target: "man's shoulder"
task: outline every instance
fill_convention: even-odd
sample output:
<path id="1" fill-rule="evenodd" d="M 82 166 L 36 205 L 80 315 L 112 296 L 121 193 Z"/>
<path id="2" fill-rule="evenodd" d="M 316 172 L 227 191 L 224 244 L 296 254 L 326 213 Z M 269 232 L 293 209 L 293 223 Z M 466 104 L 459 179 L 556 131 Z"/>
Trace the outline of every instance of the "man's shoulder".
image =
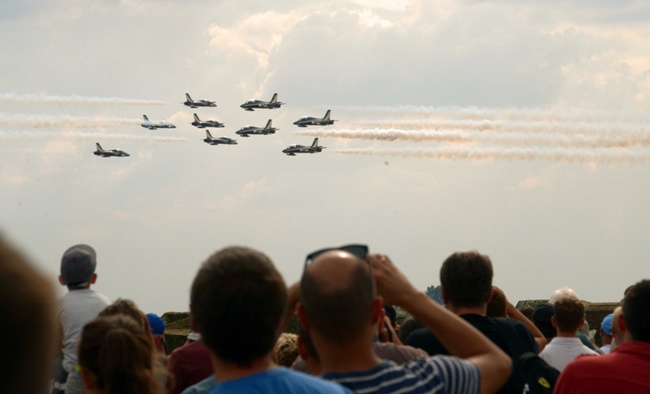
<path id="1" fill-rule="evenodd" d="M 341 385 L 282 367 L 278 367 L 240 379 L 233 381 L 227 381 L 219 385 L 212 393 L 221 393 L 220 387 L 225 392 L 232 392 L 243 391 L 257 387 L 267 392 L 272 392 L 294 394 L 323 393 L 335 393 L 346 394 L 351 392 Z"/>

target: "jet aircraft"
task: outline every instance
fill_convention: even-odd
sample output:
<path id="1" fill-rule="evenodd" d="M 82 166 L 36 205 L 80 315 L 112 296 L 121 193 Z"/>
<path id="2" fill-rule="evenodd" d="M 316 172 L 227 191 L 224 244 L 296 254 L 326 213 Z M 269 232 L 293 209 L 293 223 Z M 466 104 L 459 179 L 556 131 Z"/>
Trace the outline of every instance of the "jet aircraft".
<path id="1" fill-rule="evenodd" d="M 237 144 L 236 140 L 224 136 L 216 138 L 213 138 L 209 130 L 206 130 L 206 137 L 203 141 L 211 145 L 226 144 Z"/>
<path id="2" fill-rule="evenodd" d="M 235 132 L 239 135 L 243 137 L 248 137 L 252 134 L 261 134 L 263 135 L 274 134 L 276 130 L 280 130 L 279 129 L 272 127 L 272 121 L 273 120 L 269 119 L 265 127 L 263 128 L 255 126 L 246 126 Z"/>
<path id="3" fill-rule="evenodd" d="M 188 93 L 186 93 L 186 100 L 183 104 L 190 107 L 190 108 L 205 107 L 215 107 L 217 106 L 214 101 L 204 100 L 192 100 L 192 99 Z"/>
<path id="4" fill-rule="evenodd" d="M 299 119 L 292 124 L 302 127 L 306 127 L 312 125 L 324 126 L 327 125 L 331 125 L 337 120 L 330 120 L 330 112 L 329 108 L 323 118 L 310 117 L 306 116 Z"/>
<path id="5" fill-rule="evenodd" d="M 309 153 L 311 154 L 320 152 L 327 147 L 318 145 L 318 138 L 315 138 L 311 146 L 298 145 L 298 144 L 291 145 L 282 151 L 284 153 L 290 156 L 295 156 L 296 153 Z"/>
<path id="6" fill-rule="evenodd" d="M 194 113 L 194 122 L 190 123 L 194 126 L 199 128 L 212 127 L 224 127 L 224 124 L 219 122 L 215 120 L 211 120 L 201 121 L 196 113 Z"/>
<path id="7" fill-rule="evenodd" d="M 113 157 L 111 156 L 120 157 L 126 157 L 130 156 L 129 154 L 123 151 L 118 149 L 106 150 L 102 149 L 102 148 L 99 143 L 96 143 L 96 149 L 97 149 L 94 153 L 94 155 L 105 157 Z"/>
<path id="8" fill-rule="evenodd" d="M 147 128 L 151 130 L 154 130 L 158 128 L 176 128 L 176 126 L 169 122 L 165 121 L 161 121 L 157 123 L 151 122 L 146 115 L 143 115 L 143 122 L 141 125 L 142 127 Z"/>
<path id="9" fill-rule="evenodd" d="M 247 111 L 254 111 L 254 109 L 273 109 L 280 108 L 284 103 L 277 101 L 277 93 L 274 93 L 270 102 L 254 99 L 244 102 L 240 107 Z"/>

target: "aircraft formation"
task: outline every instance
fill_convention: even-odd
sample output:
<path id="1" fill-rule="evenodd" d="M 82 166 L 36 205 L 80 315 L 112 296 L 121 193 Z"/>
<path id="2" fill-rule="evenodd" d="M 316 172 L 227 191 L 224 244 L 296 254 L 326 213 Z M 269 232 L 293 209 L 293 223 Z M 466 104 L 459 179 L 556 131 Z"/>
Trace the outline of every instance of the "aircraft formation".
<path id="1" fill-rule="evenodd" d="M 224 136 L 214 138 L 207 128 L 220 128 L 225 127 L 224 123 L 214 120 L 201 120 L 198 115 L 193 113 L 194 120 L 191 125 L 201 129 L 206 128 L 206 137 L 202 140 L 209 145 L 237 145 L 237 140 Z M 246 111 L 253 111 L 257 109 L 278 109 L 287 103 L 278 102 L 278 94 L 274 93 L 270 101 L 265 101 L 252 98 L 239 106 Z M 253 135 L 265 135 L 274 134 L 279 129 L 272 126 L 272 119 L 269 119 L 264 127 L 248 125 L 243 127 L 235 132 L 238 136 L 247 138 Z M 332 125 L 336 120 L 330 118 L 331 111 L 328 109 L 322 118 L 309 116 L 304 116 L 292 123 L 299 127 Z M 319 153 L 326 147 L 318 145 L 318 138 L 315 138 L 312 144 L 307 146 L 296 144 L 291 145 L 281 151 L 288 156 L 294 156 L 299 153 Z M 182 104 L 194 109 L 200 107 L 217 107 L 216 102 L 204 99 L 194 101 L 189 94 L 185 92 L 186 100 Z M 174 124 L 164 121 L 153 122 L 144 114 L 141 126 L 150 130 L 155 130 L 161 128 L 177 128 Z M 102 149 L 99 143 L 96 143 L 95 155 L 103 157 L 129 157 L 128 153 L 118 149 L 106 150 Z"/>

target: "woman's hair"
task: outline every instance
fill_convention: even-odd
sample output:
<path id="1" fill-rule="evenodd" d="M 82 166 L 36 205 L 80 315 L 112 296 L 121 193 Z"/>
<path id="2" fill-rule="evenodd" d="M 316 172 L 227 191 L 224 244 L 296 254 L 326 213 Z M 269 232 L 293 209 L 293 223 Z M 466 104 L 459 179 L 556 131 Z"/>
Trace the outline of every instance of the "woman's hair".
<path id="1" fill-rule="evenodd" d="M 86 325 L 83 330 L 79 349 L 78 360 L 83 372 L 89 373 L 97 387 L 107 394 L 135 394 L 139 393 L 150 394 L 161 392 L 161 388 L 154 375 L 153 360 L 153 345 L 148 335 L 143 331 L 141 323 L 128 316 L 120 314 L 112 316 L 100 316 Z"/>

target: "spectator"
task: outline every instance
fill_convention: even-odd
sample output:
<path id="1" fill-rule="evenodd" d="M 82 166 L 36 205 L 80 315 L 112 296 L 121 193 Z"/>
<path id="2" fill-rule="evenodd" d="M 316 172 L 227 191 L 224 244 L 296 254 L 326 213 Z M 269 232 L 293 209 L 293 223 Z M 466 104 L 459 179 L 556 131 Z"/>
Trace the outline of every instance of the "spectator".
<path id="1" fill-rule="evenodd" d="M 398 333 L 398 336 L 403 344 L 406 341 L 409 335 L 414 331 L 421 328 L 424 328 L 424 325 L 412 316 L 409 316 L 404 319 L 400 325 L 400 329 Z"/>
<path id="2" fill-rule="evenodd" d="M 220 382 L 210 394 L 232 392 L 338 393 L 347 392 L 341 386 L 275 365 L 270 358 L 283 322 L 288 298 L 285 283 L 269 258 L 260 252 L 244 247 L 227 247 L 213 254 L 201 267 L 192 284 L 190 309 L 195 324 L 211 354 L 215 374 Z"/>
<path id="3" fill-rule="evenodd" d="M 196 384 L 213 374 L 212 364 L 209 351 L 202 340 L 198 332 L 192 331 L 188 337 L 187 342 L 182 346 L 172 351 L 168 359 L 167 368 L 171 378 L 168 387 L 171 394 L 177 394 L 182 392 L 187 388 Z"/>
<path id="4" fill-rule="evenodd" d="M 535 325 L 540 331 L 546 339 L 547 343 L 551 341 L 556 335 L 556 330 L 552 323 L 552 319 L 554 314 L 554 309 L 553 304 L 547 303 L 536 305 L 533 314 L 533 321 Z"/>
<path id="5" fill-rule="evenodd" d="M 601 327 L 600 328 L 599 333 L 601 340 L 601 345 L 600 349 L 603 354 L 609 354 L 611 349 L 611 343 L 613 338 L 612 331 L 612 325 L 613 313 L 606 316 L 601 323 Z"/>
<path id="6" fill-rule="evenodd" d="M 78 374 L 71 374 L 77 362 L 77 349 L 83 326 L 94 319 L 111 301 L 105 296 L 91 289 L 91 285 L 95 284 L 97 279 L 96 268 L 96 252 L 91 246 L 80 244 L 68 248 L 64 253 L 61 260 L 61 267 L 59 281 L 61 285 L 67 286 L 68 292 L 60 301 L 59 313 L 63 336 L 62 341 L 63 355 L 62 366 L 67 376 L 65 383 L 65 394 L 72 394 L 84 393 L 83 384 Z"/>
<path id="7" fill-rule="evenodd" d="M 90 394 L 162 394 L 165 388 L 155 379 L 153 356 L 154 352 L 153 345 L 148 334 L 143 331 L 141 323 L 124 314 L 119 314 L 110 316 L 100 316 L 84 326 L 80 343 L 78 356 L 79 364 L 76 368 L 82 378 L 86 391 Z"/>
<path id="8" fill-rule="evenodd" d="M 472 251 L 470 252 L 458 252 L 451 255 L 443 262 L 440 273 L 441 292 L 446 309 L 459 316 L 482 333 L 502 350 L 512 357 L 527 352 L 537 353 L 540 345 L 546 344 L 542 333 L 515 308 L 511 306 L 508 310 L 513 314 L 512 319 L 494 318 L 486 316 L 487 305 L 493 291 L 492 283 L 493 271 L 492 264 L 488 256 Z M 421 329 L 413 332 L 407 340 L 406 344 L 423 349 L 430 355 L 439 354 L 450 354 L 448 349 L 430 329 Z M 521 392 L 523 383 L 516 381 L 517 376 L 513 376 L 499 392 L 504 393 Z M 518 346 L 517 349 L 509 349 L 504 336 L 513 337 Z M 535 340 L 536 336 L 540 343 Z M 531 330 L 535 332 L 534 337 Z"/>
<path id="9" fill-rule="evenodd" d="M 297 341 L 298 337 L 296 334 L 286 333 L 282 333 L 276 342 L 273 351 L 273 361 L 278 365 L 290 368 L 299 355 Z"/>
<path id="10" fill-rule="evenodd" d="M 615 393 L 638 394 L 650 392 L 650 375 L 648 371 L 650 367 L 650 280 L 642 280 L 627 291 L 623 300 L 622 315 L 616 317 L 616 310 L 613 319 L 616 323 L 613 327 L 619 326 L 613 330 L 616 336 L 618 330 L 622 331 L 623 339 L 610 354 L 598 357 L 581 357 L 568 364 L 558 380 L 555 390 L 556 394 L 586 394 Z"/>
<path id="11" fill-rule="evenodd" d="M 625 335 L 626 327 L 624 319 L 622 315 L 622 306 L 616 307 L 613 313 L 612 324 L 612 333 L 613 337 L 610 352 L 614 350 L 618 345 L 624 343 L 624 339 Z"/>
<path id="12" fill-rule="evenodd" d="M 567 297 L 556 300 L 554 304 L 554 315 L 552 319 L 552 323 L 555 328 L 557 334 L 540 354 L 540 357 L 552 366 L 561 372 L 568 363 L 580 355 L 585 354 L 592 354 L 597 355 L 598 353 L 584 345 L 577 336 L 578 329 L 584 324 L 585 306 L 577 297 Z"/>
<path id="13" fill-rule="evenodd" d="M 54 357 L 57 343 L 57 325 L 55 295 L 52 283 L 6 242 L 0 238 L 0 316 L 2 316 L 2 328 L 0 338 L 0 393 L 12 393 L 41 394 L 47 392 L 48 381 L 51 377 L 51 361 Z"/>
<path id="14" fill-rule="evenodd" d="M 149 324 L 151 328 L 151 333 L 153 337 L 154 344 L 156 351 L 163 355 L 167 355 L 166 343 L 164 334 L 165 328 L 165 322 L 161 317 L 156 314 L 152 313 L 148 313 L 146 316 L 148 320 Z"/>
<path id="15" fill-rule="evenodd" d="M 505 318 L 507 315 L 506 311 L 507 309 L 507 301 L 506 297 L 504 293 L 499 287 L 493 286 L 492 295 L 487 305 L 486 316 L 493 317 L 500 317 Z"/>
<path id="16" fill-rule="evenodd" d="M 367 256 L 367 248 L 363 245 L 349 245 L 341 248 L 321 250 L 308 255 L 300 286 L 301 296 L 299 315 L 301 324 L 309 333 L 318 353 L 325 379 L 338 382 L 353 390 L 368 393 L 396 393 L 434 392 L 463 393 L 494 392 L 505 382 L 510 372 L 510 361 L 504 353 L 472 327 L 413 287 L 402 273 L 398 271 L 385 255 L 370 256 L 370 265 L 363 261 Z M 372 339 L 382 315 L 382 300 L 375 291 L 375 282 L 369 266 L 374 270 L 377 286 L 384 302 L 404 308 L 428 326 L 456 356 L 422 357 L 400 366 L 377 357 L 373 350 Z"/>

